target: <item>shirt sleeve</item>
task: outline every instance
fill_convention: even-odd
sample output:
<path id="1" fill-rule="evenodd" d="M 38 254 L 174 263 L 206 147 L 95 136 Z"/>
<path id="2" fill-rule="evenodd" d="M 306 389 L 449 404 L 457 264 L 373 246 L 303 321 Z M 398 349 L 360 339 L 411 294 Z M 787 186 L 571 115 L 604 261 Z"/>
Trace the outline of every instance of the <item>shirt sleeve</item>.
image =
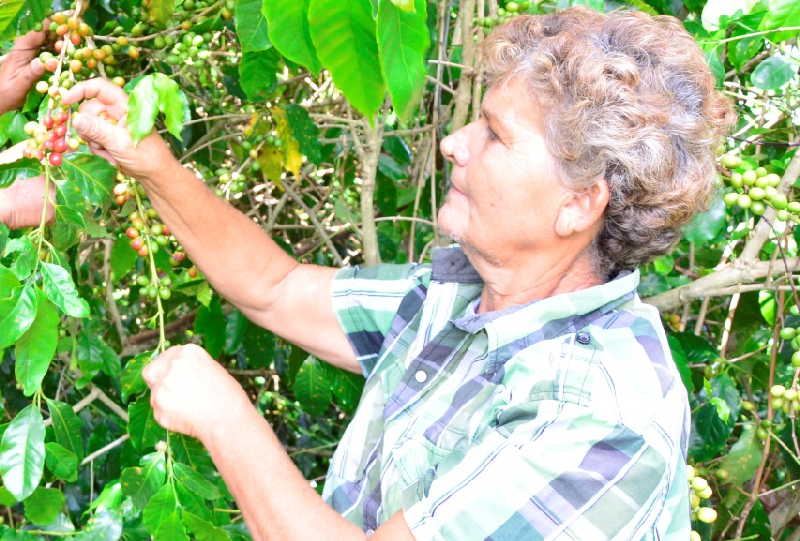
<path id="1" fill-rule="evenodd" d="M 431 272 L 428 265 L 409 264 L 405 265 L 383 264 L 369 267 L 351 267 L 341 269 L 334 278 L 332 288 L 332 301 L 335 314 L 354 351 L 366 378 L 372 372 L 387 334 L 403 300 L 409 292 L 422 285 L 423 278 Z"/>
<path id="2" fill-rule="evenodd" d="M 624 426 L 597 419 L 587 407 L 550 400 L 510 407 L 499 415 L 500 425 L 493 429 L 456 464 L 441 468 L 443 472 L 434 479 L 425 497 L 403 513 L 414 536 L 419 540 L 486 539 L 497 541 L 512 540 L 639 539 L 651 530 L 663 511 L 670 481 L 670 469 L 662 455 L 649 445 L 641 435 Z"/>

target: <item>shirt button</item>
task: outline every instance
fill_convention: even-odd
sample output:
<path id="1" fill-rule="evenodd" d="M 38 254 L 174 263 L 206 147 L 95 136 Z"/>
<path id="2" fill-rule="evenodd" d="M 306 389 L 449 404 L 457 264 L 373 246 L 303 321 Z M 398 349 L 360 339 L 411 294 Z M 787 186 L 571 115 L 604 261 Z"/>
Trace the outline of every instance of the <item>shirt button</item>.
<path id="1" fill-rule="evenodd" d="M 589 334 L 585 332 L 579 332 L 576 336 L 576 340 L 579 344 L 583 345 L 587 345 L 591 343 L 591 338 Z"/>
<path id="2" fill-rule="evenodd" d="M 374 532 L 374 530 L 369 528 L 367 530 L 366 528 L 365 534 L 368 536 L 372 535 Z"/>
<path id="3" fill-rule="evenodd" d="M 415 374 L 414 376 L 416 381 L 420 383 L 424 383 L 427 379 L 427 373 L 423 370 L 418 370 Z"/>

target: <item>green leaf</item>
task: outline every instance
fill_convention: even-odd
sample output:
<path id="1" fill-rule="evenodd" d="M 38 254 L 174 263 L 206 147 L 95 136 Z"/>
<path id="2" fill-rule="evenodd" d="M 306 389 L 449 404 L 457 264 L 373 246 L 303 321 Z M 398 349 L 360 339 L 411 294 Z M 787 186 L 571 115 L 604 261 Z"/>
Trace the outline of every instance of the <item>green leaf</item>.
<path id="1" fill-rule="evenodd" d="M 134 267 L 137 259 L 137 252 L 131 248 L 129 239 L 121 234 L 114 242 L 111 252 L 110 261 L 113 281 L 117 282 L 126 276 Z"/>
<path id="2" fill-rule="evenodd" d="M 236 3 L 235 10 L 235 14 L 236 30 L 243 53 L 266 50 L 271 46 L 268 35 L 266 18 L 262 13 L 262 0 L 240 0 Z"/>
<path id="3" fill-rule="evenodd" d="M 15 162 L 4 164 L 0 164 L 0 188 L 5 188 L 10 186 L 15 180 L 35 177 L 42 174 L 43 170 L 41 165 L 36 159 L 25 158 Z"/>
<path id="4" fill-rule="evenodd" d="M 14 20 L 25 2 L 22 0 L 4 0 L 0 5 L 0 35 L 4 32 Z"/>
<path id="5" fill-rule="evenodd" d="M 104 206 L 110 199 L 111 191 L 116 179 L 116 169 L 108 161 L 101 157 L 93 154 L 79 153 L 69 154 L 63 161 L 62 168 L 66 174 L 68 180 L 72 181 L 80 188 L 85 200 L 96 206 Z"/>
<path id="6" fill-rule="evenodd" d="M 397 0 L 380 0 L 377 27 L 377 37 L 381 71 L 391 96 L 395 111 L 402 122 L 408 121 L 414 108 L 419 101 L 424 87 L 426 74 L 425 53 L 429 45 L 428 29 L 426 22 L 426 0 L 416 0 L 416 9 L 414 9 L 414 0 L 403 0 L 407 4 L 411 4 L 411 10 L 397 6 Z"/>
<path id="7" fill-rule="evenodd" d="M 64 314 L 80 318 L 88 317 L 89 313 L 89 308 L 88 303 L 79 296 L 71 275 L 66 269 L 55 264 L 41 262 L 40 269 L 42 274 L 44 290 L 47 296 Z"/>
<path id="8" fill-rule="evenodd" d="M 122 372 L 120 383 L 121 391 L 121 395 L 123 402 L 127 402 L 130 397 L 147 389 L 146 384 L 141 376 L 141 372 L 151 357 L 151 353 L 141 353 L 126 362 Z"/>
<path id="9" fill-rule="evenodd" d="M 758 292 L 758 301 L 761 314 L 769 325 L 773 325 L 775 321 L 777 302 L 773 293 L 770 291 L 763 290 Z"/>
<path id="10" fill-rule="evenodd" d="M 121 372 L 120 360 L 115 351 L 109 346 L 105 342 L 99 335 L 84 328 L 78 337 L 77 348 L 78 363 L 85 381 L 91 380 L 100 370 L 115 379 L 119 377 Z"/>
<path id="11" fill-rule="evenodd" d="M 173 465 L 173 472 L 177 481 L 181 483 L 190 492 L 208 500 L 215 500 L 221 497 L 219 489 L 212 483 L 204 478 L 190 467 L 181 463 L 175 462 Z"/>
<path id="12" fill-rule="evenodd" d="M 230 355 L 235 355 L 241 347 L 244 336 L 250 324 L 246 317 L 238 310 L 233 310 L 225 316 L 226 320 L 225 331 L 225 338 L 224 351 Z"/>
<path id="13" fill-rule="evenodd" d="M 197 439 L 181 434 L 172 434 L 170 437 L 170 449 L 174 456 L 175 460 L 187 464 L 200 471 L 205 471 L 213 468 L 213 463 L 206 449 Z"/>
<path id="14" fill-rule="evenodd" d="M 269 49 L 262 51 L 244 53 L 239 68 L 240 78 L 239 83 L 250 101 L 263 101 L 267 99 L 270 91 L 277 82 L 276 71 L 277 73 L 279 57 L 273 49 Z"/>
<path id="15" fill-rule="evenodd" d="M 203 345 L 210 355 L 215 358 L 219 357 L 223 350 L 225 343 L 225 336 L 226 320 L 222 310 L 219 298 L 215 296 L 208 307 L 200 307 L 197 312 L 194 325 L 194 331 L 203 336 Z"/>
<path id="16" fill-rule="evenodd" d="M 4 224 L 0 222 L 0 252 L 3 251 L 10 235 L 10 231 L 8 227 Z"/>
<path id="17" fill-rule="evenodd" d="M 46 445 L 46 467 L 57 478 L 70 482 L 74 482 L 77 478 L 78 458 L 73 452 L 56 442 L 48 442 Z"/>
<path id="18" fill-rule="evenodd" d="M 675 336 L 671 334 L 667 336 L 671 351 L 673 360 L 679 372 L 682 381 L 687 390 L 688 394 L 694 392 L 694 384 L 692 380 L 691 370 L 688 365 L 688 360 L 684 349 L 679 339 Z"/>
<path id="19" fill-rule="evenodd" d="M 145 528 L 154 538 L 160 541 L 188 540 L 180 519 L 178 504 L 171 484 L 166 484 L 152 497 L 143 512 L 143 524 Z"/>
<path id="20" fill-rule="evenodd" d="M 391 0 L 392 4 L 401 10 L 410 13 L 415 13 L 416 9 L 414 2 L 414 0 Z"/>
<path id="21" fill-rule="evenodd" d="M 770 30 L 782 27 L 796 26 L 800 26 L 800 4 L 795 0 L 768 0 L 767 4 L 768 8 L 759 26 L 759 30 Z M 776 43 L 786 40 L 798 34 L 798 31 L 785 31 L 768 34 L 766 37 Z"/>
<path id="22" fill-rule="evenodd" d="M 311 163 L 319 164 L 323 161 L 322 148 L 319 142 L 319 131 L 317 126 L 304 107 L 294 104 L 285 105 L 286 116 L 292 135 L 298 142 L 301 152 L 306 155 Z"/>
<path id="23" fill-rule="evenodd" d="M 749 13 L 750 9 L 755 2 L 752 0 L 708 0 L 703 8 L 701 18 L 703 27 L 710 31 L 714 31 L 720 29 L 720 19 L 723 17 L 729 17 L 734 15 L 738 12 L 745 14 Z"/>
<path id="24" fill-rule="evenodd" d="M 54 521 L 64 506 L 65 500 L 63 493 L 56 489 L 39 487 L 24 501 L 24 512 L 27 519 L 34 524 L 41 525 L 48 525 Z"/>
<path id="25" fill-rule="evenodd" d="M 292 389 L 304 410 L 313 416 L 318 416 L 323 414 L 331 404 L 333 397 L 330 377 L 330 369 L 315 357 L 309 356 L 304 362 L 296 376 Z"/>
<path id="26" fill-rule="evenodd" d="M 165 123 L 168 131 L 176 138 L 180 139 L 183 126 L 190 118 L 190 112 L 188 102 L 186 96 L 177 83 L 167 76 L 161 73 L 155 73 L 149 77 L 153 77 L 153 81 L 154 88 L 158 96 L 158 111 L 164 115 Z"/>
<path id="27" fill-rule="evenodd" d="M 137 449 L 142 450 L 153 447 L 157 442 L 166 438 L 166 431 L 155 421 L 148 396 L 144 396 L 137 401 L 132 403 L 128 407 L 129 420 L 128 427 L 128 431 L 132 443 Z"/>
<path id="28" fill-rule="evenodd" d="M 166 478 L 166 462 L 164 453 L 157 452 L 142 456 L 141 466 L 125 468 L 122 472 L 121 479 L 123 493 L 131 498 L 137 509 L 144 509 L 152 497 L 164 485 Z"/>
<path id="29" fill-rule="evenodd" d="M 751 75 L 751 80 L 754 86 L 764 89 L 778 89 L 794 77 L 796 69 L 790 64 L 782 58 L 777 56 L 772 56 L 758 63 Z"/>
<path id="30" fill-rule="evenodd" d="M 37 289 L 38 303 L 36 316 L 32 325 L 21 338 L 17 341 L 15 351 L 15 370 L 17 383 L 21 386 L 25 396 L 29 396 L 41 388 L 41 383 L 48 369 L 56 350 L 58 335 L 59 316 L 55 308 L 46 298 L 43 292 Z"/>
<path id="31" fill-rule="evenodd" d="M 82 422 L 76 414 L 71 406 L 65 403 L 51 399 L 46 399 L 48 409 L 56 442 L 75 455 L 79 460 L 83 458 L 84 454 L 84 443 L 82 433 Z"/>
<path id="32" fill-rule="evenodd" d="M 293 62 L 305 66 L 315 75 L 319 74 L 321 67 L 312 41 L 309 27 L 308 14 L 310 0 L 263 0 L 262 11 L 268 22 L 268 37 L 275 48 L 285 57 Z"/>
<path id="33" fill-rule="evenodd" d="M 184 510 L 182 514 L 183 521 L 185 525 L 193 535 L 197 541 L 227 541 L 231 539 L 229 534 L 224 530 L 201 518 L 194 514 Z"/>
<path id="34" fill-rule="evenodd" d="M 350 103 L 365 116 L 370 118 L 376 113 L 383 101 L 384 95 L 384 84 L 381 74 L 375 33 L 376 27 L 368 4 L 362 1 L 344 2 L 337 0 L 311 0 L 308 13 L 311 37 L 323 66 L 329 70 L 337 87 L 341 90 Z"/>
<path id="35" fill-rule="evenodd" d="M 691 242 L 698 243 L 698 244 L 713 240 L 718 236 L 725 226 L 726 222 L 726 210 L 724 202 L 720 194 L 716 194 L 713 198 L 710 207 L 707 211 L 697 214 L 689 224 L 684 229 L 684 237 Z"/>
<path id="36" fill-rule="evenodd" d="M 84 198 L 82 189 L 78 182 L 66 180 L 57 184 L 56 213 L 57 223 L 64 222 L 82 228 L 86 227 L 87 223 L 86 217 L 89 213 L 87 203 Z"/>
<path id="37" fill-rule="evenodd" d="M 120 512 L 107 508 L 101 508 L 88 520 L 83 530 L 70 539 L 73 541 L 117 541 L 122 537 L 123 527 L 123 521 Z"/>
<path id="38" fill-rule="evenodd" d="M 756 432 L 755 424 L 751 422 L 745 422 L 743 426 L 741 435 L 735 444 L 734 443 L 727 455 L 719 466 L 729 472 L 729 476 L 728 481 L 734 484 L 739 485 L 747 481 L 751 480 L 760 463 L 762 451 L 761 446 L 758 440 L 755 436 Z"/>
<path id="39" fill-rule="evenodd" d="M 3 252 L 4 257 L 15 254 L 18 254 L 11 265 L 12 270 L 19 280 L 23 280 L 29 276 L 36 264 L 37 257 L 37 253 L 31 241 L 27 236 L 8 240 Z"/>
<path id="40" fill-rule="evenodd" d="M 176 0 L 150 0 L 147 9 L 151 20 L 159 27 L 164 27 L 170 19 L 175 9 Z"/>
<path id="41" fill-rule="evenodd" d="M 158 95 L 155 89 L 153 77 L 145 76 L 140 79 L 130 93 L 127 116 L 126 120 L 128 129 L 132 137 L 133 141 L 137 143 L 151 132 L 155 123 L 159 108 L 158 101 Z"/>
<path id="42" fill-rule="evenodd" d="M 357 408 L 363 390 L 364 378 L 360 375 L 343 370 L 333 369 L 335 373 L 332 390 L 334 399 L 337 405 L 345 412 L 349 414 L 353 414 Z"/>
<path id="43" fill-rule="evenodd" d="M 175 81 L 161 73 L 154 73 L 141 78 L 131 92 L 128 108 L 127 119 L 127 125 L 133 140 L 137 143 L 152 131 L 159 112 L 163 113 L 168 131 L 179 140 L 183 124 L 188 120 L 189 114 L 188 101 L 185 95 Z"/>
<path id="44" fill-rule="evenodd" d="M 14 306 L 8 314 L 0 320 L 0 350 L 14 344 L 30 327 L 36 318 L 38 297 L 36 288 L 31 283 L 27 283 L 22 290 L 16 301 Z"/>
<path id="45" fill-rule="evenodd" d="M 0 470 L 5 488 L 19 500 L 23 500 L 32 494 L 39 484 L 43 474 L 45 455 L 45 447 L 44 443 L 45 429 L 41 413 L 32 403 L 21 410 L 8 426 L 4 432 L 0 446 Z"/>

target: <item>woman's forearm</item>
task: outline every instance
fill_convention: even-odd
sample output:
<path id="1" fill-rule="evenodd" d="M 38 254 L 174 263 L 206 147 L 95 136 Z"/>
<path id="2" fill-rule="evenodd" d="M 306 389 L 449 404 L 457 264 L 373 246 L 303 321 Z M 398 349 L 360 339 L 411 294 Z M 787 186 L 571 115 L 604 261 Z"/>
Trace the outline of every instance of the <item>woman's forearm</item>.
<path id="1" fill-rule="evenodd" d="M 367 538 L 359 528 L 343 518 L 324 502 L 292 462 L 268 424 L 254 409 L 250 409 L 246 418 L 238 422 L 215 426 L 215 432 L 202 440 L 243 513 L 251 534 L 258 541 L 275 540 L 286 541 L 315 539 L 336 541 L 363 540 Z"/>
<path id="2" fill-rule="evenodd" d="M 278 284 L 298 263 L 284 252 L 259 226 L 224 200 L 218 197 L 195 175 L 176 161 L 172 161 L 170 166 L 142 180 L 152 203 L 161 218 L 181 244 L 189 256 L 219 293 L 241 309 L 263 310 L 269 302 L 271 288 Z"/>

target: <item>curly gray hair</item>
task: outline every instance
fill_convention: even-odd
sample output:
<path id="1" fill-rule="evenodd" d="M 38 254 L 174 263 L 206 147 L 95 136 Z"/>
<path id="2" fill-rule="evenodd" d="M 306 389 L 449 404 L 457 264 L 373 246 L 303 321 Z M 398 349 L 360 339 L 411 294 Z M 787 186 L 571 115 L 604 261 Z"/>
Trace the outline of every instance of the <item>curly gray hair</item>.
<path id="1" fill-rule="evenodd" d="M 482 44 L 483 63 L 490 84 L 518 73 L 526 78 L 545 113 L 545 138 L 548 148 L 559 164 L 563 183 L 574 190 L 585 189 L 599 178 L 605 178 L 611 191 L 602 229 L 593 244 L 595 267 L 605 279 L 668 252 L 680 238 L 680 228 L 705 206 L 714 187 L 715 151 L 719 138 L 735 119 L 729 101 L 714 89 L 714 81 L 701 50 L 676 18 L 623 10 L 604 15 L 580 6 L 550 15 L 517 17 L 494 30 Z"/>

